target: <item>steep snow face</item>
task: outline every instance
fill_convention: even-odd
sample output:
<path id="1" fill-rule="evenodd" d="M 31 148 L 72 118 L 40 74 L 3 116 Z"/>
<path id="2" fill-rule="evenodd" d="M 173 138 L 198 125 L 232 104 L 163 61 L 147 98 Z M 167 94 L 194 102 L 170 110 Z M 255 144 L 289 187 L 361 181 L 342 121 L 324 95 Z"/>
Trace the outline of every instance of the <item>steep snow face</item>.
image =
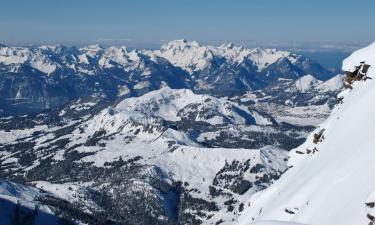
<path id="1" fill-rule="evenodd" d="M 375 123 L 372 124 L 375 107 L 374 103 L 375 93 L 374 83 L 370 80 L 365 82 L 355 82 L 353 91 L 345 90 L 340 94 L 344 99 L 344 103 L 335 107 L 330 117 L 314 131 L 303 145 L 291 151 L 289 163 L 291 167 L 277 182 L 268 189 L 253 196 L 248 203 L 252 205 L 244 212 L 238 224 L 247 224 L 251 221 L 273 220 L 298 222 L 314 225 L 327 225 L 338 224 L 343 225 L 368 224 L 365 203 L 369 196 L 375 189 L 375 180 L 371 179 L 375 166 L 373 162 L 375 155 L 374 147 L 375 143 L 373 136 L 375 132 Z M 350 70 L 362 60 L 369 64 L 375 65 L 375 43 L 354 53 L 343 62 L 343 70 Z M 314 142 L 314 133 L 317 133 L 323 129 L 324 129 L 322 141 Z M 368 76 L 375 78 L 375 66 L 369 68 Z"/>

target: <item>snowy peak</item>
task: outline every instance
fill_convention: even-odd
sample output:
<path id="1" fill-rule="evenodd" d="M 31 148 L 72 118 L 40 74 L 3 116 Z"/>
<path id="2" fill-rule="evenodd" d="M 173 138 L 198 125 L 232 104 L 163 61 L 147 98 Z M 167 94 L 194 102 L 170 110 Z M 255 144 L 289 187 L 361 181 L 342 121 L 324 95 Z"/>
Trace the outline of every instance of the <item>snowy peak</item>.
<path id="1" fill-rule="evenodd" d="M 235 46 L 233 43 L 223 44 L 217 47 L 213 46 L 200 46 L 196 41 L 189 42 L 184 39 L 182 40 L 175 40 L 163 45 L 160 50 L 155 53 L 169 60 L 173 64 L 183 68 L 192 73 L 206 68 L 213 59 L 214 57 L 224 59 L 233 64 L 238 64 L 246 60 L 251 61 L 253 65 L 257 67 L 258 72 L 263 70 L 272 64 L 283 58 L 287 59 L 293 63 L 295 63 L 301 57 L 286 51 L 281 51 L 274 49 L 251 49 L 240 46 Z"/>
<path id="2" fill-rule="evenodd" d="M 58 65 L 47 55 L 43 52 L 43 48 L 39 48 L 31 49 L 27 48 L 11 47 L 0 47 L 0 64 L 9 65 L 23 64 L 25 63 L 29 65 L 33 68 L 38 70 L 48 75 L 55 71 Z"/>
<path id="3" fill-rule="evenodd" d="M 268 118 L 254 112 L 250 112 L 247 108 L 228 101 L 205 95 L 196 95 L 191 90 L 183 89 L 175 90 L 168 87 L 163 87 L 162 89 L 150 92 L 140 97 L 126 99 L 117 105 L 116 109 L 120 111 L 132 111 L 142 113 L 147 115 L 160 117 L 168 121 L 192 120 L 198 122 L 206 122 L 212 125 L 231 123 L 236 124 L 262 124 L 260 125 L 272 124 L 272 121 Z"/>
<path id="4" fill-rule="evenodd" d="M 324 92 L 335 92 L 341 90 L 343 90 L 342 89 L 344 85 L 344 75 L 339 74 L 324 82 L 319 84 L 317 87 L 318 90 Z"/>
<path id="5" fill-rule="evenodd" d="M 314 77 L 311 75 L 306 75 L 298 79 L 295 83 L 296 88 L 300 91 L 303 92 L 304 92 L 311 89 L 312 87 L 318 85 L 316 84 L 321 84 L 322 82 L 318 80 Z"/>
<path id="6" fill-rule="evenodd" d="M 103 49 L 100 45 L 95 44 L 97 45 L 90 45 L 86 47 L 84 47 L 79 49 L 81 52 L 86 54 L 94 58 L 99 53 L 104 50 Z"/>
<path id="7" fill-rule="evenodd" d="M 179 67 L 192 74 L 212 67 L 213 70 L 218 70 L 224 65 L 230 69 L 234 69 L 239 64 L 246 61 L 255 66 L 258 73 L 265 70 L 269 66 L 283 59 L 287 59 L 294 65 L 298 63 L 307 67 L 310 62 L 303 57 L 296 55 L 286 51 L 281 51 L 274 49 L 251 49 L 240 46 L 236 46 L 232 43 L 224 44 L 220 46 L 205 46 L 201 45 L 195 41 L 189 41 L 182 39 L 163 44 L 160 50 L 150 51 L 145 50 L 128 52 L 126 47 L 114 47 L 104 48 L 99 45 L 91 45 L 77 49 L 73 47 L 67 47 L 59 45 L 55 46 L 42 46 L 34 48 L 24 48 L 0 46 L 0 64 L 8 65 L 21 64 L 26 64 L 46 74 L 51 74 L 59 67 L 67 67 L 82 74 L 88 74 L 92 75 L 103 69 L 107 69 L 115 67 L 122 67 L 124 70 L 129 71 L 129 67 L 133 68 L 135 63 L 142 60 L 142 56 L 134 53 L 143 52 L 143 57 L 148 56 L 153 60 L 156 56 L 161 57 L 167 60 L 173 65 Z"/>
<path id="8" fill-rule="evenodd" d="M 196 71 L 202 70 L 206 68 L 214 57 L 212 53 L 208 47 L 200 46 L 196 41 L 190 42 L 185 41 L 187 40 L 175 40 L 163 45 L 160 50 L 155 51 L 155 54 L 166 59 L 172 63 L 172 64 L 182 68 L 189 72 L 191 74 Z"/>
<path id="9" fill-rule="evenodd" d="M 309 60 L 299 60 L 306 58 L 291 53 L 274 49 L 252 49 L 236 46 L 231 43 L 218 46 L 206 46 L 184 40 L 176 40 L 163 45 L 160 50 L 129 50 L 125 47 L 113 47 L 104 48 L 98 45 L 92 45 L 80 48 L 65 46 L 44 46 L 28 48 L 8 47 L 0 47 L 0 70 L 2 75 L 0 82 L 11 82 L 16 75 L 24 80 L 2 88 L 3 96 L 0 100 L 6 101 L 7 105 L 1 114 L 19 113 L 23 111 L 27 112 L 50 108 L 54 105 L 60 105 L 72 99 L 99 93 L 111 97 L 138 96 L 166 85 L 175 88 L 188 88 L 197 93 L 213 95 L 218 97 L 242 95 L 247 91 L 253 91 L 262 89 L 271 84 L 277 82 L 278 78 L 297 79 L 306 74 L 312 74 L 316 79 L 323 70 L 315 69 L 313 73 L 308 73 L 300 68 L 297 64 L 303 61 L 302 65 L 309 64 Z M 30 87 L 44 89 L 36 91 L 24 87 Z M 19 104 L 20 98 L 26 98 L 24 104 Z"/>
<path id="10" fill-rule="evenodd" d="M 249 57 L 255 64 L 258 68 L 258 71 L 262 71 L 270 65 L 280 60 L 281 59 L 290 59 L 290 61 L 295 61 L 291 59 L 293 59 L 294 55 L 289 52 L 283 51 L 279 51 L 275 49 L 263 49 L 265 50 L 259 49 L 255 49 L 253 50 L 252 50 L 249 56 Z"/>
<path id="11" fill-rule="evenodd" d="M 190 48 L 198 48 L 200 47 L 198 43 L 195 41 L 189 42 L 185 39 L 182 39 L 178 40 L 174 40 L 162 45 L 161 50 L 166 51 L 175 49 L 182 50 Z"/>
<path id="12" fill-rule="evenodd" d="M 297 90 L 303 93 L 309 91 L 316 91 L 319 93 L 335 92 L 339 91 L 343 88 L 344 80 L 344 76 L 340 74 L 339 74 L 326 81 L 322 81 L 317 79 L 313 76 L 311 75 L 306 75 L 300 78 L 296 81 L 295 82 L 295 86 Z"/>
<path id="13" fill-rule="evenodd" d="M 104 53 L 102 55 L 99 61 L 99 65 L 105 68 L 109 68 L 119 65 L 123 67 L 126 67 L 128 64 L 130 60 L 129 57 L 126 47 L 118 47 L 120 48 L 115 47 L 111 47 L 107 49 L 106 49 Z"/>

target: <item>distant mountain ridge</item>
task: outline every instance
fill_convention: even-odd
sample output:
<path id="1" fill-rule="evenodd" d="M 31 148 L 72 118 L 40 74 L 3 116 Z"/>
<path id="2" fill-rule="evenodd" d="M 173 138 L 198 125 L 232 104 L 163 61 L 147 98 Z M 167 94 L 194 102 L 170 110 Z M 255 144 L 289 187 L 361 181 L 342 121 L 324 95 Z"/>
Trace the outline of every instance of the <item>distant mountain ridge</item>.
<path id="1" fill-rule="evenodd" d="M 80 48 L 65 46 L 14 47 L 0 46 L 0 100 L 1 106 L 0 115 L 16 115 L 22 113 L 28 113 L 54 107 L 80 97 L 96 95 L 114 99 L 120 97 L 138 96 L 153 90 L 166 86 L 173 88 L 188 88 L 197 93 L 203 93 L 215 96 L 231 96 L 243 94 L 247 91 L 259 90 L 281 78 L 297 79 L 306 74 L 311 74 L 317 79 L 326 80 L 334 75 L 318 63 L 308 58 L 288 52 L 271 49 L 250 49 L 227 44 L 216 47 L 212 46 L 202 46 L 195 42 L 189 42 L 185 40 L 177 40 L 163 45 L 160 50 L 134 50 L 130 51 L 125 47 L 114 47 L 104 48 L 98 45 L 92 45 Z"/>

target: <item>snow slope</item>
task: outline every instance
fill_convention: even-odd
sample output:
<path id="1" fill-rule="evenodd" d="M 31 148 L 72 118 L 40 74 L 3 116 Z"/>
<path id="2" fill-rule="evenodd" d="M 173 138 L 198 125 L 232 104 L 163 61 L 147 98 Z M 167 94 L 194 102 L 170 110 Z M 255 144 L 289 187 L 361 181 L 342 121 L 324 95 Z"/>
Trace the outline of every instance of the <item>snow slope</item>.
<path id="1" fill-rule="evenodd" d="M 310 75 L 306 75 L 302 77 L 295 81 L 295 87 L 296 87 L 298 91 L 303 92 L 301 93 L 311 90 L 316 90 L 320 92 L 320 93 L 337 91 L 342 89 L 343 85 L 343 75 L 339 74 L 324 82 L 317 79 L 314 76 Z"/>
<path id="2" fill-rule="evenodd" d="M 9 225 L 17 223 L 15 217 L 22 221 L 22 218 L 28 218 L 32 224 L 41 225 L 50 225 L 59 224 L 58 219 L 54 214 L 50 208 L 35 201 L 35 198 L 40 195 L 39 190 L 35 188 L 29 187 L 15 183 L 0 179 L 0 225 Z M 29 217 L 25 217 L 26 214 L 29 214 Z M 31 214 L 35 212 L 35 214 Z"/>
<path id="3" fill-rule="evenodd" d="M 252 204 L 242 215 L 238 224 L 249 224 L 252 220 L 259 221 L 268 220 L 289 221 L 317 225 L 327 225 L 338 224 L 343 225 L 368 224 L 369 220 L 366 217 L 365 201 L 375 189 L 375 181 L 372 177 L 375 170 L 375 165 L 373 161 L 375 157 L 375 140 L 372 136 L 375 132 L 375 123 L 372 122 L 375 109 L 375 91 L 374 84 L 372 80 L 365 82 L 355 82 L 353 91 L 345 90 L 340 95 L 344 97 L 344 104 L 336 106 L 328 119 L 310 135 L 305 143 L 290 153 L 290 159 L 289 163 L 292 168 L 285 173 L 277 182 L 268 189 L 254 195 L 248 202 Z M 371 65 L 375 65 L 375 43 L 354 53 L 343 62 L 343 70 L 350 70 L 362 60 Z M 325 128 L 323 141 L 317 144 L 313 144 L 313 134 L 321 130 Z M 369 69 L 368 76 L 375 78 L 375 66 Z M 311 150 L 315 147 L 319 150 L 315 154 L 308 153 L 307 149 Z"/>
<path id="4" fill-rule="evenodd" d="M 250 111 L 245 107 L 229 101 L 212 97 L 208 95 L 200 95 L 194 94 L 190 89 L 172 89 L 168 87 L 164 87 L 159 90 L 150 92 L 140 97 L 128 98 L 117 105 L 116 109 L 122 111 L 126 110 L 131 111 L 140 112 L 150 116 L 157 116 L 169 121 L 178 121 L 191 115 L 196 113 L 194 120 L 197 121 L 203 121 L 213 125 L 228 123 L 239 124 L 248 124 L 255 123 L 259 125 L 268 125 L 272 124 L 269 118 L 262 116 L 255 112 Z"/>

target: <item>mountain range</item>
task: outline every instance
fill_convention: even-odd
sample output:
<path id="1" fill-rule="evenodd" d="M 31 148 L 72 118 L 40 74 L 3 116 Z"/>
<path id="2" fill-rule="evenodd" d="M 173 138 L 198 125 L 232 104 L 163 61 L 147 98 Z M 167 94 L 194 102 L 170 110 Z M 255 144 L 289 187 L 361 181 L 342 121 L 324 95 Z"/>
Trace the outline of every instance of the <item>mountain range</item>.
<path id="1" fill-rule="evenodd" d="M 271 49 L 249 49 L 228 44 L 217 47 L 211 46 L 202 46 L 195 42 L 188 42 L 184 40 L 177 40 L 163 45 L 159 50 L 128 50 L 124 47 L 115 47 L 103 48 L 97 45 L 80 48 L 65 46 L 14 47 L 0 46 L 0 112 L 3 116 L 10 115 L 21 115 L 59 106 L 72 100 L 93 95 L 113 99 L 132 96 L 139 96 L 152 90 L 156 90 L 164 86 L 168 86 L 172 88 L 188 88 L 199 94 L 207 94 L 218 97 L 231 96 L 237 96 L 247 92 L 261 89 L 281 78 L 290 79 L 297 79 L 310 73 L 316 78 L 324 81 L 334 77 L 333 73 L 322 67 L 319 63 L 308 58 L 288 52 Z"/>
<path id="2" fill-rule="evenodd" d="M 36 224 L 78 224 L 232 224 L 236 221 L 247 221 L 252 212 L 252 198 L 290 171 L 294 150 L 310 138 L 309 134 L 337 108 L 336 95 L 342 91 L 343 76 L 334 74 L 309 58 L 288 52 L 271 49 L 249 49 L 226 44 L 219 46 L 202 46 L 195 42 L 176 40 L 163 45 L 159 50 L 128 50 L 124 47 L 103 48 L 97 45 L 79 48 L 64 46 L 14 47 L 0 46 L 0 207 L 7 208 L 6 222 L 24 224 L 18 221 L 31 221 Z"/>

